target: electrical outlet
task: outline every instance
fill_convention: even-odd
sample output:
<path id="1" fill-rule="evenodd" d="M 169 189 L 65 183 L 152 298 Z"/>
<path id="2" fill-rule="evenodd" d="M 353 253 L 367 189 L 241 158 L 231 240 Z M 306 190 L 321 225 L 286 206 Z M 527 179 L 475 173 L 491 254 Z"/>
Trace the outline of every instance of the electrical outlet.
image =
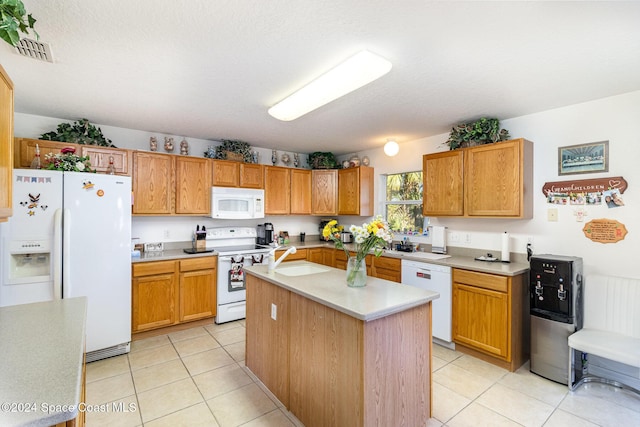
<path id="1" fill-rule="evenodd" d="M 459 234 L 456 232 L 451 232 L 449 235 L 449 241 L 452 242 L 459 242 Z"/>
<path id="2" fill-rule="evenodd" d="M 144 246 L 144 251 L 147 252 L 162 252 L 164 247 L 163 242 L 157 242 L 155 243 L 145 243 Z"/>
<path id="3" fill-rule="evenodd" d="M 170 231 L 169 229 L 165 229 L 164 232 L 164 238 L 166 239 L 170 238 Z"/>
<path id="4" fill-rule="evenodd" d="M 471 243 L 471 240 L 470 233 L 465 233 L 464 236 L 464 243 L 468 243 L 467 244 Z"/>
<path id="5" fill-rule="evenodd" d="M 534 241 L 534 240 L 533 236 L 528 236 L 527 239 L 527 243 L 533 245 Z"/>
<path id="6" fill-rule="evenodd" d="M 277 307 L 276 305 L 272 303 L 271 306 L 271 317 L 273 320 L 277 320 Z"/>
<path id="7" fill-rule="evenodd" d="M 558 209 L 556 208 L 551 208 L 547 210 L 547 220 L 550 222 L 557 222 L 558 220 Z"/>

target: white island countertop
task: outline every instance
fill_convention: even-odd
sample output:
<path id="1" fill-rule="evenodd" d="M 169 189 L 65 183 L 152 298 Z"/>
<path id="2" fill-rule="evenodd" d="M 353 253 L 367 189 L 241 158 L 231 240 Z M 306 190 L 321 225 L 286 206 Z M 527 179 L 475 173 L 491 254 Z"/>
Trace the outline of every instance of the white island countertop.
<path id="1" fill-rule="evenodd" d="M 247 273 L 286 289 L 360 320 L 369 321 L 388 316 L 429 302 L 439 297 L 438 293 L 394 282 L 368 276 L 366 286 L 361 288 L 351 288 L 346 285 L 346 271 L 306 261 L 290 261 L 279 265 L 272 274 L 267 272 L 267 265 L 256 265 L 243 268 Z M 319 273 L 296 276 L 289 276 L 277 272 L 286 268 L 306 265 L 313 266 L 327 270 Z"/>
<path id="2" fill-rule="evenodd" d="M 85 325 L 87 302 L 87 297 L 74 298 L 5 307 L 0 308 L 0 340 L 2 347 L 0 354 L 0 426 L 50 426 L 76 418 L 78 414 L 83 380 L 83 360 L 85 341 Z"/>

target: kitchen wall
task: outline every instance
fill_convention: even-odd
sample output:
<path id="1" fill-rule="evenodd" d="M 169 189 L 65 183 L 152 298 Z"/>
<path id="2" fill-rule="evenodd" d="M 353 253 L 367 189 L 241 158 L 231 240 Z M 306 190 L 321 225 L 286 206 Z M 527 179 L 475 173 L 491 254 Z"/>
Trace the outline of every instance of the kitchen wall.
<path id="1" fill-rule="evenodd" d="M 494 250 L 499 254 L 502 232 L 507 231 L 512 235 L 512 252 L 525 253 L 528 239 L 533 239 L 534 253 L 570 255 L 583 257 L 586 272 L 634 277 L 640 277 L 635 267 L 640 249 L 640 235 L 638 231 L 640 212 L 640 133 L 635 129 L 640 115 L 640 91 L 625 94 L 502 121 L 500 125 L 508 130 L 513 138 L 524 137 L 534 143 L 534 178 L 531 190 L 534 200 L 534 214 L 532 219 L 524 220 L 431 218 L 431 224 L 448 226 L 449 245 Z M 585 222 L 577 222 L 573 206 L 558 206 L 558 222 L 547 222 L 547 211 L 552 205 L 547 204 L 541 189 L 545 182 L 578 180 L 622 175 L 628 183 L 628 188 L 623 195 L 625 206 L 611 209 L 604 206 L 587 207 Z M 422 170 L 422 154 L 448 150 L 443 144 L 448 138 L 448 134 L 401 143 L 399 154 L 392 158 L 385 156 L 381 148 L 357 154 L 368 156 L 377 174 Z M 557 172 L 558 147 L 600 141 L 609 140 L 609 173 L 602 173 L 559 176 Z M 586 222 L 600 218 L 614 219 L 626 225 L 628 233 L 623 241 L 605 244 L 593 242 L 585 237 L 582 230 Z M 383 212 L 383 177 L 376 187 L 376 198 L 379 212 Z M 458 242 L 451 242 L 451 237 L 457 238 Z"/>
<path id="2" fill-rule="evenodd" d="M 527 190 L 532 192 L 534 200 L 534 218 L 526 220 L 431 218 L 431 224 L 448 226 L 449 245 L 492 250 L 499 253 L 501 239 L 500 234 L 507 230 L 512 236 L 512 252 L 525 253 L 526 243 L 531 239 L 535 254 L 545 253 L 581 256 L 584 260 L 586 273 L 592 272 L 640 278 L 633 265 L 640 247 L 640 236 L 637 232 L 640 172 L 640 135 L 635 128 L 640 112 L 640 91 L 625 94 L 502 121 L 500 125 L 510 131 L 512 138 L 523 137 L 534 143 L 534 175 L 533 186 Z M 582 231 L 584 222 L 577 222 L 572 206 L 558 206 L 558 222 L 547 222 L 548 205 L 541 189 L 545 182 L 575 180 L 623 175 L 630 186 L 623 195 L 625 206 L 611 209 L 604 206 L 588 207 L 585 222 L 599 218 L 615 219 L 626 225 L 628 233 L 624 240 L 606 244 L 593 242 L 585 237 Z M 356 153 L 361 156 L 368 155 L 376 172 L 376 212 L 384 213 L 384 174 L 418 170 L 422 169 L 422 154 L 446 150 L 444 143 L 448 137 L 446 133 L 432 137 L 400 143 L 400 153 L 392 158 L 385 156 L 382 148 Z M 600 141 L 609 140 L 609 173 L 557 176 L 557 147 Z M 157 217 L 135 217 L 133 221 L 133 235 L 144 241 L 187 241 L 196 224 L 203 224 L 208 227 L 238 224 L 207 218 Z M 99 125 L 107 136 L 120 148 L 148 149 L 149 136 L 157 136 L 160 143 L 166 135 Z M 310 235 L 317 235 L 319 218 L 300 216 L 275 216 L 258 221 L 246 222 L 251 226 L 261 222 L 273 222 L 276 231 L 285 230 L 295 237 L 302 231 Z M 54 129 L 63 120 L 15 113 L 15 136 L 37 138 L 40 134 Z M 187 138 L 191 147 L 191 153 L 199 155 L 216 142 Z M 271 150 L 257 149 L 261 156 L 260 163 L 270 164 Z M 360 224 L 368 218 L 344 217 L 339 220 L 345 224 Z M 413 238 L 411 240 L 429 242 L 428 238 Z M 178 143 L 182 136 L 174 136 Z M 306 157 L 302 163 L 306 167 Z"/>

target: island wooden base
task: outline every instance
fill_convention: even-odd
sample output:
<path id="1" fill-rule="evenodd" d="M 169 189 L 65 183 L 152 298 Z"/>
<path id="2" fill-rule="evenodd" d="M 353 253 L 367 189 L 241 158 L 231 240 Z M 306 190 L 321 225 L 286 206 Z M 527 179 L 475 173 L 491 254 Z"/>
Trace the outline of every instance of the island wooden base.
<path id="1" fill-rule="evenodd" d="M 431 304 L 429 303 L 378 319 L 365 322 L 248 274 L 247 281 L 247 334 L 246 365 L 305 426 L 412 426 L 425 425 L 431 414 Z M 276 306 L 276 321 L 272 317 L 272 305 Z"/>

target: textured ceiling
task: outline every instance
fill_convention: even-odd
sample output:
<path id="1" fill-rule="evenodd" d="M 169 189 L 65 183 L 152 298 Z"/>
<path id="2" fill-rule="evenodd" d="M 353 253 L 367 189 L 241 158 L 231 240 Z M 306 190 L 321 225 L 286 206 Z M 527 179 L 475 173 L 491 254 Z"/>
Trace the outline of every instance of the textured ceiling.
<path id="1" fill-rule="evenodd" d="M 0 48 L 0 61 L 16 84 L 15 111 L 72 120 L 86 116 L 92 123 L 204 139 L 241 139 L 255 146 L 301 152 L 330 151 L 341 154 L 382 146 L 389 136 L 401 142 L 447 132 L 453 124 L 488 116 L 505 119 L 640 89 L 640 2 L 454 2 L 350 0 L 99 0 L 69 0 L 49 1 L 23 0 L 28 11 L 37 19 L 36 28 L 42 41 L 52 44 L 54 64 L 21 57 L 4 42 Z M 267 114 L 268 107 L 361 49 L 369 49 L 394 63 L 391 72 L 377 81 L 292 122 L 280 122 Z"/>

